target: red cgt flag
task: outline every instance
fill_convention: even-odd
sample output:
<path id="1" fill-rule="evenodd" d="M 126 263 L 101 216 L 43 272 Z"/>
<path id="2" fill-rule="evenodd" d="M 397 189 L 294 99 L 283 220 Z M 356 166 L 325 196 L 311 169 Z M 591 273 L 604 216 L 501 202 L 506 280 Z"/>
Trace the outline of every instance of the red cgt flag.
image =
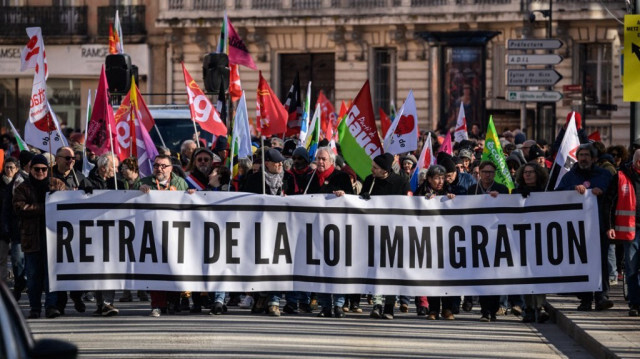
<path id="1" fill-rule="evenodd" d="M 185 68 L 184 63 L 182 63 L 183 73 L 188 96 L 192 120 L 196 121 L 202 129 L 217 136 L 227 136 L 227 127 L 222 121 L 218 113 L 215 108 Z"/>
<path id="2" fill-rule="evenodd" d="M 320 104 L 321 114 L 320 118 L 321 120 L 321 130 L 325 137 L 326 138 L 330 138 L 330 131 L 332 134 L 334 129 L 337 129 L 337 116 L 333 105 L 325 95 L 321 89 L 316 103 Z"/>
<path id="3" fill-rule="evenodd" d="M 259 128 L 262 136 L 270 136 L 276 134 L 283 134 L 286 130 L 286 125 L 288 117 L 288 113 L 262 75 L 260 70 L 259 75 L 259 82 L 257 92 L 257 100 L 258 112 L 257 112 Z"/>

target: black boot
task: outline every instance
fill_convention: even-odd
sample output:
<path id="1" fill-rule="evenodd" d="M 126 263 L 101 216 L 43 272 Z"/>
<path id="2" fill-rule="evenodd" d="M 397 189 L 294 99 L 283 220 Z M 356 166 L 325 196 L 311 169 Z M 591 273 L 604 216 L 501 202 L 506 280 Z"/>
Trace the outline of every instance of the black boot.
<path id="1" fill-rule="evenodd" d="M 394 317 L 394 309 L 395 303 L 388 303 L 390 304 L 385 304 L 384 308 L 384 312 L 383 317 L 385 319 L 392 320 Z"/>
<path id="2" fill-rule="evenodd" d="M 370 317 L 375 319 L 379 319 L 382 318 L 382 314 L 383 310 L 381 305 L 374 305 L 372 312 L 370 313 Z"/>

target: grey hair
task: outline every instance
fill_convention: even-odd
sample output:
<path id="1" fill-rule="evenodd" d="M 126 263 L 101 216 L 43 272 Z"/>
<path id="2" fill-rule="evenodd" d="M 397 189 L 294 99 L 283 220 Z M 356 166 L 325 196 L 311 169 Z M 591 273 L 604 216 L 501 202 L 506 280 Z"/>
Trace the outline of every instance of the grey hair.
<path id="1" fill-rule="evenodd" d="M 446 173 L 446 170 L 444 166 L 440 165 L 433 165 L 428 168 L 427 173 L 427 175 L 426 173 L 427 178 L 432 178 L 436 176 L 443 175 L 443 177 Z"/>
<path id="2" fill-rule="evenodd" d="M 335 164 L 336 156 L 335 154 L 330 147 L 326 146 L 321 146 L 323 147 L 318 147 L 316 151 L 316 157 L 318 153 L 318 152 L 323 151 L 327 152 L 329 156 L 330 160 L 332 164 Z"/>
<path id="3" fill-rule="evenodd" d="M 96 164 L 98 168 L 103 168 L 109 165 L 109 160 L 113 158 L 111 153 L 106 153 L 101 155 L 97 158 Z"/>
<path id="4" fill-rule="evenodd" d="M 597 149 L 592 144 L 588 143 L 583 143 L 585 144 L 580 144 L 577 151 L 576 152 L 576 156 L 581 151 L 586 149 L 587 150 L 588 150 L 592 159 L 596 159 L 598 158 Z"/>
<path id="5" fill-rule="evenodd" d="M 183 152 L 186 148 L 186 146 L 192 144 L 196 145 L 195 141 L 188 139 L 181 144 L 181 146 L 180 151 Z"/>

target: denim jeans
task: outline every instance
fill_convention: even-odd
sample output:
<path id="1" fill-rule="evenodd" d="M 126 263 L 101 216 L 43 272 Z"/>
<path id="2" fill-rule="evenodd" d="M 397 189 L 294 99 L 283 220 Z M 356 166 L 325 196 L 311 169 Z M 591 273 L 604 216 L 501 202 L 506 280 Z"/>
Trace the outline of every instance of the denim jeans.
<path id="1" fill-rule="evenodd" d="M 12 268 L 14 275 L 14 292 L 16 295 L 21 293 L 27 286 L 26 275 L 25 257 L 22 251 L 20 241 L 13 241 L 11 244 L 11 254 Z"/>
<path id="2" fill-rule="evenodd" d="M 311 293 L 309 292 L 294 291 L 292 292 L 286 292 L 285 294 L 286 300 L 286 304 L 294 308 L 298 308 L 298 304 L 308 304 L 310 303 Z"/>
<path id="3" fill-rule="evenodd" d="M 611 282 L 611 280 L 615 280 L 617 279 L 618 269 L 616 265 L 616 253 L 615 244 L 611 244 L 609 245 L 608 254 L 608 263 L 607 261 L 608 266 L 607 267 L 609 275 L 608 278 Z"/>
<path id="4" fill-rule="evenodd" d="M 57 304 L 57 292 L 49 292 L 48 274 L 46 250 L 44 249 L 39 252 L 25 253 L 25 257 L 27 281 L 28 294 L 31 311 L 40 313 L 42 305 L 41 300 L 42 292 L 45 291 L 45 308 L 55 308 Z"/>
<path id="5" fill-rule="evenodd" d="M 322 293 L 318 293 L 318 304 L 323 307 L 323 311 L 326 308 L 331 308 L 331 303 L 333 306 L 337 306 L 341 308 L 344 306 L 345 300 L 345 294 L 336 294 Z M 331 300 L 333 295 L 333 301 Z"/>
<path id="6" fill-rule="evenodd" d="M 280 304 L 280 300 L 282 296 L 283 293 L 281 292 L 269 292 L 267 293 L 268 301 L 267 305 L 270 306 L 279 306 Z"/>
<path id="7" fill-rule="evenodd" d="M 374 295 L 373 297 L 373 301 L 374 305 L 385 305 L 383 304 L 395 305 L 395 301 L 396 302 L 398 297 L 394 295 Z"/>
<path id="8" fill-rule="evenodd" d="M 633 241 L 624 241 L 625 269 L 626 281 L 628 288 L 628 295 L 629 305 L 634 306 L 640 305 L 640 286 L 639 281 L 640 277 L 639 274 L 640 260 L 638 251 L 640 244 L 640 232 L 636 227 L 636 234 Z"/>

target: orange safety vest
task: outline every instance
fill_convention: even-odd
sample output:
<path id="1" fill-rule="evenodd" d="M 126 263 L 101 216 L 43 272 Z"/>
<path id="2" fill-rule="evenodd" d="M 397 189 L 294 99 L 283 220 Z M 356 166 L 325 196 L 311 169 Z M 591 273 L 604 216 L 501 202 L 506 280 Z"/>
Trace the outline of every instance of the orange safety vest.
<path id="1" fill-rule="evenodd" d="M 629 178 L 621 171 L 619 171 L 618 182 L 618 198 L 615 210 L 615 223 L 614 227 L 615 231 L 615 239 L 622 240 L 633 240 L 635 237 L 636 213 L 636 199 L 635 190 Z"/>

